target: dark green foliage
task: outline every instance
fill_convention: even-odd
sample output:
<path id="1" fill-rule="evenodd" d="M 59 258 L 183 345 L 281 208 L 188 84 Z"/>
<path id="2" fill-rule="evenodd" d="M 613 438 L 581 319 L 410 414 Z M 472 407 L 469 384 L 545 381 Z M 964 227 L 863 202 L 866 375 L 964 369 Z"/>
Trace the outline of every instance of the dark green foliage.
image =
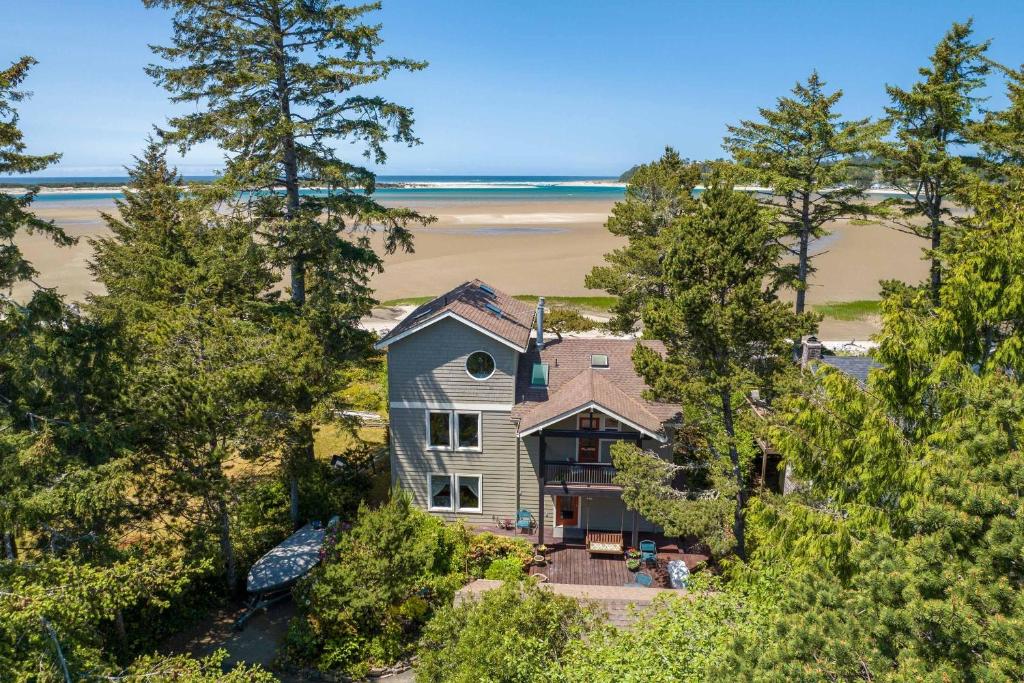
<path id="1" fill-rule="evenodd" d="M 920 80 L 907 89 L 892 85 L 885 86 L 891 102 L 886 109 L 886 118 L 896 139 L 878 144 L 874 151 L 882 161 L 882 175 L 885 182 L 909 195 L 909 199 L 899 198 L 887 200 L 883 205 L 893 227 L 928 240 L 927 254 L 931 260 L 930 286 L 933 299 L 938 299 L 942 276 L 941 251 L 945 246 L 942 239 L 951 228 L 949 200 L 962 182 L 966 169 L 961 155 L 974 123 L 979 101 L 977 91 L 983 87 L 990 67 L 985 58 L 989 42 L 973 43 L 973 21 L 955 23 L 936 46 L 927 66 L 919 69 Z"/>
<path id="2" fill-rule="evenodd" d="M 325 544 L 323 563 L 296 588 L 296 603 L 300 609 L 288 633 L 288 655 L 291 660 L 321 669 L 345 672 L 353 676 L 365 675 L 370 667 L 389 665 L 409 655 L 419 631 L 434 609 L 450 602 L 456 589 L 464 582 L 468 533 L 460 526 L 450 526 L 412 506 L 410 495 L 395 489 L 389 501 L 376 509 L 361 507 L 351 530 L 340 533 L 332 543 Z"/>
<path id="3" fill-rule="evenodd" d="M 420 642 L 416 667 L 417 680 L 427 683 L 474 683 L 481 681 L 529 682 L 555 679 L 560 662 L 570 644 L 591 632 L 599 621 L 595 610 L 539 587 L 532 580 L 524 583 L 510 582 L 497 589 L 486 592 L 478 599 L 441 610 L 430 622 Z"/>
<path id="4" fill-rule="evenodd" d="M 531 562 L 534 554 L 531 544 L 525 539 L 502 536 L 489 532 L 484 532 L 471 537 L 467 551 L 468 570 L 471 575 L 478 578 L 484 575 L 493 563 L 500 560 L 507 560 L 512 564 L 518 564 L 520 571 L 525 570 Z"/>
<path id="5" fill-rule="evenodd" d="M 706 471 L 711 488 L 680 497 L 667 486 L 671 470 L 658 471 L 669 466 L 643 461 L 654 456 L 633 457 L 634 448 L 616 448 L 617 481 L 626 486 L 622 496 L 629 506 L 654 519 L 664 519 L 667 507 L 679 509 L 670 516 L 677 524 L 670 533 L 703 534 L 717 554 L 733 548 L 741 558 L 745 556 L 744 515 L 749 462 L 754 453 L 749 431 L 741 423 L 744 394 L 755 388 L 770 394 L 775 379 L 790 363 L 790 341 L 811 329 L 814 320 L 806 314 L 795 314 L 778 298 L 781 225 L 750 196 L 734 190 L 726 176 L 715 174 L 697 202 L 668 228 L 659 243 L 664 254 L 664 273 L 659 281 L 665 297 L 649 300 L 643 315 L 645 334 L 665 342 L 669 354 L 665 358 L 642 345 L 633 353 L 636 366 L 657 397 L 684 405 L 686 426 L 699 431 L 698 441 L 689 445 L 698 465 Z"/>
<path id="6" fill-rule="evenodd" d="M 780 97 L 774 109 L 759 108 L 762 121 L 742 121 L 738 126 L 731 126 L 723 144 L 751 180 L 772 190 L 772 196 L 758 195 L 766 205 L 777 209 L 776 216 L 783 225 L 787 251 L 797 258 L 795 266 L 788 274 L 796 291 L 796 313 L 804 312 L 808 276 L 814 272 L 809 247 L 810 241 L 827 235 L 826 225 L 840 218 L 867 214 L 868 208 L 856 202 L 862 198 L 860 185 L 846 184 L 852 172 L 851 162 L 878 142 L 886 126 L 867 120 L 843 121 L 836 110 L 843 92 L 825 93 L 825 82 L 813 71 L 805 83 L 796 83 L 790 97 Z"/>
<path id="7" fill-rule="evenodd" d="M 412 109 L 365 92 L 365 88 L 397 71 L 424 69 L 423 62 L 378 56 L 381 26 L 364 22 L 379 4 L 349 6 L 333 1 L 309 3 L 292 0 L 145 0 L 145 5 L 174 11 L 174 34 L 169 45 L 151 48 L 162 61 L 146 70 L 176 101 L 196 104 L 195 112 L 172 118 L 162 137 L 184 149 L 213 140 L 225 151 L 224 198 L 243 191 L 236 207 L 251 219 L 251 230 L 268 249 L 272 265 L 289 268 L 292 310 L 281 310 L 281 315 L 298 317 L 319 346 L 314 355 L 337 362 L 368 356 L 371 336 L 356 324 L 375 304 L 368 280 L 383 268 L 382 256 L 370 241 L 370 232 L 383 231 L 382 252 L 412 251 L 411 224 L 433 220 L 408 209 L 384 207 L 375 200 L 376 177 L 369 169 L 337 155 L 343 141 L 357 146 L 372 164 L 384 164 L 386 143 L 414 144 Z M 295 381 L 295 424 L 287 440 L 292 522 L 300 523 L 299 480 L 313 461 L 313 413 L 332 409 L 344 382 L 336 372 L 319 372 Z M 322 191 L 314 195 L 300 192 L 311 187 Z"/>
<path id="8" fill-rule="evenodd" d="M 618 297 L 612 309 L 614 316 L 608 326 L 615 331 L 628 332 L 634 328 L 647 301 L 666 294 L 662 279 L 662 235 L 693 203 L 693 192 L 701 179 L 702 166 L 685 160 L 673 149 L 668 148 L 658 161 L 640 166 L 627 185 L 625 199 L 614 206 L 605 227 L 614 235 L 627 238 L 628 245 L 605 255 L 606 266 L 596 266 L 586 278 L 586 286 L 591 289 L 600 289 Z"/>

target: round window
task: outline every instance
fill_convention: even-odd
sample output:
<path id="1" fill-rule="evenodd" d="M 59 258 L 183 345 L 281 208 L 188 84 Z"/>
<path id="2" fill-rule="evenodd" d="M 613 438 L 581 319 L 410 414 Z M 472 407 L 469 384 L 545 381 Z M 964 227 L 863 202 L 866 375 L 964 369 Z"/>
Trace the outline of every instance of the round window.
<path id="1" fill-rule="evenodd" d="M 477 351 L 469 355 L 466 364 L 466 368 L 468 373 L 475 379 L 482 380 L 489 378 L 493 373 L 495 369 L 495 362 L 491 355 L 483 351 Z"/>

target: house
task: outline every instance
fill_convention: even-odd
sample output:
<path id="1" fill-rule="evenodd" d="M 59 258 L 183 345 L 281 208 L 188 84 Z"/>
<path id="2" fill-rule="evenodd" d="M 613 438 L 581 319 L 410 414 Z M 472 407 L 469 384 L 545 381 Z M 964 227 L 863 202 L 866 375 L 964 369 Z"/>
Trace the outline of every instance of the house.
<path id="1" fill-rule="evenodd" d="M 543 339 L 543 298 L 535 308 L 474 279 L 415 309 L 375 345 L 387 350 L 390 417 L 390 452 L 393 482 L 410 491 L 417 505 L 448 520 L 460 518 L 475 526 L 489 526 L 528 510 L 535 522 L 538 541 L 598 538 L 598 532 L 631 533 L 634 545 L 640 532 L 657 532 L 656 525 L 624 508 L 610 455 L 611 444 L 625 439 L 668 458 L 680 406 L 646 400 L 646 385 L 634 370 L 631 355 L 637 343 L 664 350 L 658 342 L 614 339 Z"/>

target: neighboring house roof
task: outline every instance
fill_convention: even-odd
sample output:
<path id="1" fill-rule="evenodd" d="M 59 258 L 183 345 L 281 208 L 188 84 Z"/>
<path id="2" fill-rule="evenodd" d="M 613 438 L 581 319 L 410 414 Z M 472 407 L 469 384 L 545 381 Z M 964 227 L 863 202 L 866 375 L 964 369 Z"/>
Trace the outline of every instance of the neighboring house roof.
<path id="1" fill-rule="evenodd" d="M 530 340 L 535 313 L 534 307 L 502 292 L 496 290 L 477 279 L 465 283 L 417 308 L 375 344 L 375 348 L 382 349 L 394 342 L 444 319 L 453 318 L 521 352 L 526 350 Z"/>
<path id="2" fill-rule="evenodd" d="M 516 403 L 511 416 L 520 420 L 519 431 L 522 436 L 594 406 L 611 414 L 637 429 L 660 439 L 663 423 L 676 417 L 682 409 L 679 405 L 650 401 L 642 396 L 648 387 L 635 370 L 631 356 L 636 344 L 643 344 L 663 354 L 665 350 L 661 341 L 565 338 L 548 342 L 541 351 L 532 342 L 528 351 L 520 358 L 516 386 Z M 548 386 L 531 385 L 533 366 L 537 363 L 548 364 Z M 591 368 L 592 358 L 594 354 L 607 356 L 608 368 Z"/>
<path id="3" fill-rule="evenodd" d="M 820 361 L 840 371 L 854 379 L 862 386 L 866 386 L 870 369 L 883 367 L 882 365 L 869 356 L 823 356 Z"/>

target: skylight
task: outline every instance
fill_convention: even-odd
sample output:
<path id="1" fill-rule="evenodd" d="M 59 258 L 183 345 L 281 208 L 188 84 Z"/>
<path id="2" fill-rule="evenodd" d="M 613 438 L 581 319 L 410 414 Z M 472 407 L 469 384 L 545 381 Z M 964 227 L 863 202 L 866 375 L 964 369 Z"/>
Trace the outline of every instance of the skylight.
<path id="1" fill-rule="evenodd" d="M 536 386 L 548 386 L 549 369 L 549 365 L 545 363 L 534 363 L 532 368 L 531 385 Z"/>
<path id="2" fill-rule="evenodd" d="M 483 291 L 489 295 L 493 296 L 497 293 L 492 288 L 485 284 L 478 285 L 479 289 Z"/>
<path id="3" fill-rule="evenodd" d="M 492 303 L 486 303 L 485 308 L 500 318 L 502 315 L 502 309 L 496 305 Z"/>
<path id="4" fill-rule="evenodd" d="M 591 368 L 605 368 L 609 367 L 609 357 L 605 354 L 593 354 L 591 357 Z"/>

